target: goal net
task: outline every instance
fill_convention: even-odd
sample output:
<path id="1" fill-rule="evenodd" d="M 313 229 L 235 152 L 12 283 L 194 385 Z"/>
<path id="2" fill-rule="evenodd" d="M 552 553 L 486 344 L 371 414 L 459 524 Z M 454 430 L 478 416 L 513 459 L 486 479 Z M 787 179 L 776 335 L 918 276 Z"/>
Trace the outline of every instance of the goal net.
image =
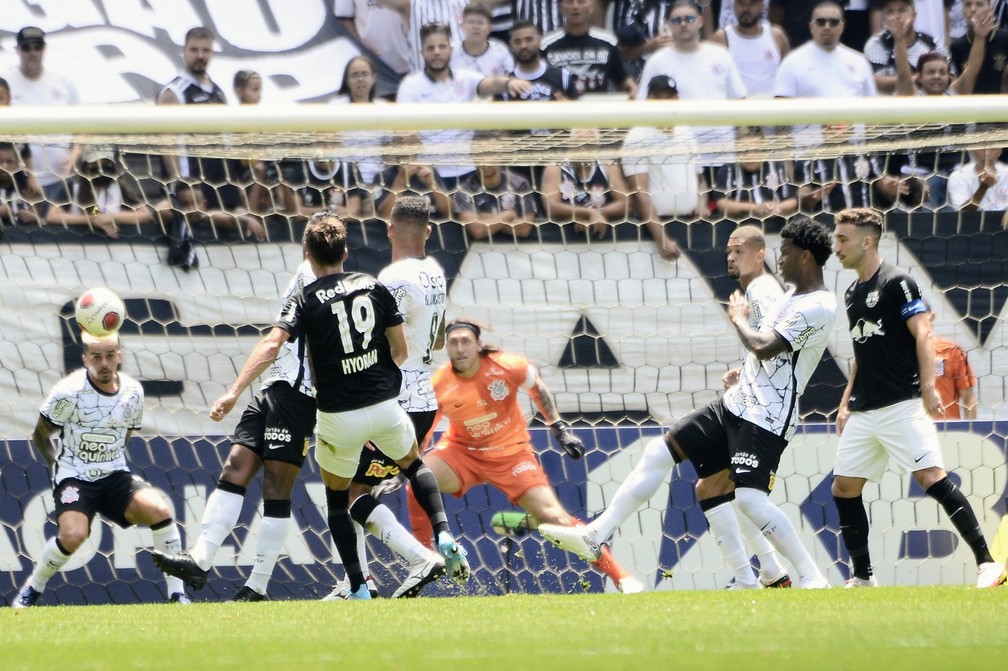
<path id="1" fill-rule="evenodd" d="M 999 531 L 1008 501 L 1004 414 L 1008 363 L 1004 317 L 1007 241 L 1001 213 L 930 205 L 920 193 L 886 198 L 884 179 L 921 185 L 969 157 L 968 149 L 1008 145 L 1002 98 L 965 96 L 938 100 L 746 101 L 719 104 L 673 103 L 474 104 L 469 106 L 337 105 L 164 108 L 129 106 L 5 110 L 0 140 L 16 149 L 0 173 L 2 351 L 0 432 L 3 487 L 0 522 L 0 596 L 12 597 L 54 530 L 49 474 L 28 441 L 42 401 L 57 380 L 80 365 L 80 337 L 72 318 L 72 301 L 90 286 L 109 286 L 124 298 L 129 316 L 122 330 L 124 370 L 143 383 L 146 393 L 144 426 L 129 447 L 133 469 L 166 493 L 184 530 L 183 545 L 194 543 L 207 496 L 217 481 L 237 412 L 221 425 L 208 420 L 207 409 L 233 380 L 263 329 L 273 322 L 281 294 L 299 260 L 305 213 L 321 203 L 348 211 L 350 268 L 377 274 L 391 259 L 379 202 L 399 193 L 388 178 L 422 162 L 441 170 L 467 151 L 477 166 L 507 167 L 524 178 L 525 192 L 504 191 L 496 201 L 531 201 L 530 230 L 506 227 L 490 237 L 461 215 L 457 187 L 413 185 L 421 195 L 443 190 L 450 205 L 437 211 L 428 248 L 449 276 L 449 318 L 464 315 L 491 325 L 487 340 L 534 362 L 590 451 L 582 462 L 565 458 L 544 429 L 533 428 L 533 439 L 564 506 L 575 516 L 588 519 L 605 507 L 648 441 L 676 419 L 718 397 L 722 376 L 744 354 L 724 309 L 735 284 L 725 273 L 726 238 L 741 223 L 756 224 L 767 233 L 767 267 L 774 269 L 783 217 L 771 213 L 727 216 L 715 205 L 667 219 L 664 230 L 683 250 L 677 261 L 663 260 L 641 219 L 631 187 L 591 186 L 580 164 L 597 165 L 609 181 L 629 162 L 702 164 L 731 153 L 738 163 L 780 162 L 784 183 L 763 184 L 770 192 L 799 194 L 798 212 L 830 221 L 831 213 L 801 197 L 827 183 L 798 164 L 850 165 L 851 171 L 831 173 L 832 190 L 862 193 L 888 217 L 882 256 L 915 276 L 936 316 L 935 332 L 967 350 L 979 400 L 976 421 L 940 424 L 946 464 L 975 508 L 999 561 L 1008 553 L 1008 533 Z M 833 585 L 842 583 L 847 566 L 829 489 L 836 436 L 826 422 L 837 406 L 853 354 L 844 315 L 839 315 L 828 349 L 802 402 L 803 427 L 782 462 L 772 497 L 787 512 Z M 480 485 L 458 500 L 446 497 L 452 529 L 463 536 L 475 572 L 468 593 L 603 591 L 614 587 L 585 563 L 548 546 L 517 517 L 496 515 L 516 510 L 500 492 Z M 717 588 L 731 579 L 692 495 L 695 474 L 687 464 L 613 537 L 613 554 L 650 589 Z M 971 555 L 934 503 L 906 479 L 890 474 L 867 490 L 876 573 L 883 584 L 969 584 L 974 572 Z M 151 602 L 164 598 L 161 577 L 141 549 L 152 545 L 148 529 L 123 529 L 95 522 L 90 542 L 48 586 L 46 603 Z M 323 487 L 310 457 L 294 497 L 296 525 L 270 587 L 273 597 L 313 598 L 329 591 L 342 569 L 332 564 Z M 92 164 L 69 179 L 70 202 L 42 205 L 24 192 L 22 144 L 85 145 Z M 238 589 L 254 558 L 261 492 L 252 486 L 239 526 L 219 554 L 206 597 L 227 598 Z M 238 195 L 237 206 L 182 203 L 167 196 L 179 186 L 163 167 L 181 153 L 203 159 L 225 158 L 226 174 L 208 193 Z M 564 196 L 626 203 L 596 234 L 549 209 L 545 172 L 558 165 L 575 177 Z M 402 563 L 370 537 L 371 570 L 384 594 L 392 593 L 405 573 Z M 691 128 L 694 141 L 624 147 L 629 128 Z M 94 183 L 118 183 L 125 215 L 112 227 Z M 461 128 L 475 131 L 472 140 L 444 138 L 432 158 L 423 140 L 427 133 Z M 832 258 L 826 265 L 826 285 L 838 295 L 855 279 Z M 356 163 L 363 185 L 333 179 L 342 160 Z M 744 189 L 714 183 L 713 193 L 750 202 Z M 401 493 L 384 499 L 407 522 Z M 194 257 L 169 257 L 185 241 Z M 735 128 L 734 142 L 711 127 Z M 431 593 L 458 593 L 442 585 Z"/>

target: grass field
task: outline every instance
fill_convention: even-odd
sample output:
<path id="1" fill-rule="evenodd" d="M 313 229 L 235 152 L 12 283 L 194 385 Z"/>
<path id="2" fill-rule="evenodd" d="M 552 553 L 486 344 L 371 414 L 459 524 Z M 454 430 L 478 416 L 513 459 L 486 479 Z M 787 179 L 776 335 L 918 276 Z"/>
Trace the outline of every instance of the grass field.
<path id="1" fill-rule="evenodd" d="M 326 668 L 472 671 L 486 669 L 582 670 L 685 669 L 789 670 L 866 669 L 1002 669 L 1008 667 L 1008 588 L 985 590 L 959 587 L 804 590 L 656 592 L 637 595 L 556 595 L 418 599 L 409 601 L 331 602 L 201 603 L 186 607 L 165 604 L 122 606 L 40 607 L 24 610 L 0 609 L 0 669 L 156 669 L 309 670 Z"/>

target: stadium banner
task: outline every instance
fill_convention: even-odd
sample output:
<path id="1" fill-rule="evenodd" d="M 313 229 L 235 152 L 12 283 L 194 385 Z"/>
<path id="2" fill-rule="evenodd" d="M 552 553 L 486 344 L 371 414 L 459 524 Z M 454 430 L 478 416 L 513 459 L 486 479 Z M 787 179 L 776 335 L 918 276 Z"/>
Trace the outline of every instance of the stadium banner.
<path id="1" fill-rule="evenodd" d="M 259 71 L 263 81 L 263 102 L 323 102 L 331 99 L 339 88 L 345 63 L 366 49 L 350 35 L 333 13 L 332 0 L 148 0 L 144 2 L 114 0 L 42 0 L 35 2 L 6 2 L 0 15 L 0 76 L 18 64 L 15 35 L 24 26 L 37 26 L 46 32 L 45 68 L 69 78 L 76 86 L 83 103 L 153 102 L 161 86 L 171 80 L 181 68 L 181 52 L 187 30 L 203 25 L 215 35 L 214 56 L 207 70 L 234 103 L 231 83 L 237 70 Z M 398 75 L 379 61 L 379 94 L 395 93 Z"/>
<path id="2" fill-rule="evenodd" d="M 534 532 L 519 531 L 502 537 L 491 528 L 494 513 L 514 509 L 499 491 L 480 485 L 461 499 L 445 497 L 451 527 L 461 535 L 474 570 L 465 594 L 484 594 L 601 591 L 607 588 L 600 575 L 582 561 L 551 546 Z M 654 590 L 717 589 L 731 580 L 692 493 L 696 476 L 689 465 L 677 467 L 668 481 L 644 509 L 622 526 L 611 543 L 616 558 Z M 958 539 L 940 508 L 906 477 L 890 473 L 864 491 L 873 526 L 871 542 L 876 574 L 883 585 L 971 585 L 976 574 L 970 550 Z M 145 551 L 152 543 L 149 529 L 120 529 L 103 520 L 93 525 L 91 537 L 47 588 L 45 603 L 69 604 L 155 602 L 165 599 L 163 580 Z M 785 454 L 772 496 L 797 526 L 803 539 L 834 586 L 843 584 L 846 563 L 829 488 L 836 438 L 830 425 L 805 425 Z M 0 442 L 5 460 L 0 516 L 0 595 L 9 602 L 49 537 L 55 534 L 49 473 L 26 440 Z M 583 461 L 568 460 L 553 444 L 545 428 L 532 429 L 534 443 L 564 505 L 575 515 L 587 519 L 602 509 L 656 430 L 633 426 L 576 430 L 592 449 Z M 135 472 L 166 492 L 184 529 L 183 544 L 189 546 L 199 531 L 199 520 L 229 447 L 223 436 L 204 437 L 134 438 L 128 453 Z M 1006 545 L 1006 451 L 1008 422 L 952 422 L 939 426 L 945 463 L 976 510 L 999 561 L 1003 561 Z M 296 531 L 291 534 L 269 590 L 273 598 L 320 598 L 330 590 L 342 569 L 332 565 L 323 486 L 311 457 L 293 496 Z M 217 555 L 208 588 L 196 594 L 197 599 L 228 599 L 239 589 L 254 560 L 254 541 L 260 520 L 260 504 L 247 504 L 237 529 Z M 405 573 L 405 566 L 369 536 L 372 573 L 384 595 L 392 593 Z M 384 498 L 405 524 L 407 516 L 401 491 Z M 444 579 L 427 590 L 434 596 L 460 593 Z M 260 501 L 258 478 L 249 490 L 248 501 Z"/>

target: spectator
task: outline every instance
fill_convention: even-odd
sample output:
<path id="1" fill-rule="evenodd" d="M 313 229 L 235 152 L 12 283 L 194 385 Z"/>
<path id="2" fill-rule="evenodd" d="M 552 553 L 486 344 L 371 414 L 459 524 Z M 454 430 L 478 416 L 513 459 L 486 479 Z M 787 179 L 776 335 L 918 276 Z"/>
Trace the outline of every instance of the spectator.
<path id="1" fill-rule="evenodd" d="M 873 15 L 878 15 L 878 10 L 875 6 L 879 0 L 845 0 L 844 6 L 845 31 L 841 38 L 843 44 L 860 53 L 869 38 L 878 29 L 873 29 Z M 875 20 L 880 24 L 880 19 Z"/>
<path id="2" fill-rule="evenodd" d="M 199 219 L 211 222 L 215 228 L 236 230 L 244 236 L 259 241 L 266 240 L 266 230 L 261 220 L 248 214 L 248 203 L 242 187 L 242 165 L 237 159 L 178 157 L 168 157 L 164 160 L 168 178 L 173 180 L 178 177 L 189 183 L 197 183 L 202 196 L 182 205 L 205 207 L 206 216 Z M 213 54 L 214 35 L 206 28 L 196 27 L 186 33 L 183 48 L 183 70 L 171 81 L 163 87 L 157 98 L 157 104 L 226 104 L 226 97 L 222 88 L 210 78 L 207 69 Z"/>
<path id="3" fill-rule="evenodd" d="M 587 159 L 582 159 L 546 166 L 543 172 L 541 191 L 548 220 L 557 223 L 573 222 L 578 233 L 587 232 L 594 237 L 602 239 L 610 229 L 612 224 L 627 220 L 628 190 L 624 176 L 618 164 Z M 595 129 L 578 129 L 571 130 L 571 146 L 588 149 L 598 144 L 598 133 Z"/>
<path id="4" fill-rule="evenodd" d="M 92 230 L 101 232 L 113 240 L 119 236 L 118 225 L 138 225 L 152 222 L 155 214 L 137 194 L 131 194 L 131 198 L 124 198 L 124 190 L 119 180 L 122 172 L 113 151 L 89 148 L 84 151 L 77 173 L 71 181 L 71 202 L 65 206 L 53 205 L 46 214 L 46 224 L 69 226 L 89 226 Z M 161 207 L 167 209 L 167 203 L 161 203 Z"/>
<path id="5" fill-rule="evenodd" d="M 350 59 L 345 66 L 337 99 L 332 102 L 356 104 L 384 104 L 386 100 L 376 97 L 377 71 L 371 59 L 363 55 L 359 55 Z M 344 145 L 349 148 L 353 148 L 345 158 L 356 163 L 361 177 L 361 184 L 374 184 L 379 174 L 385 169 L 385 165 L 379 157 L 377 149 L 391 140 L 391 132 L 375 130 L 373 131 L 349 131 L 344 134 Z"/>
<path id="6" fill-rule="evenodd" d="M 810 23 L 811 41 L 792 51 L 783 59 L 774 82 L 774 97 L 831 97 L 876 96 L 876 87 L 871 67 L 864 55 L 841 44 L 840 39 L 844 31 L 843 8 L 833 0 L 821 0 L 814 7 Z"/>
<path id="7" fill-rule="evenodd" d="M 882 7 L 885 29 L 871 37 L 865 45 L 864 52 L 872 66 L 877 90 L 881 93 L 890 94 L 896 92 L 897 78 L 895 58 L 895 34 L 908 34 L 908 56 L 911 63 L 915 63 L 924 52 L 937 51 L 948 58 L 944 45 L 938 44 L 933 36 L 916 30 L 914 24 L 916 13 L 913 0 L 885 0 Z M 958 72 L 953 66 L 952 74 L 957 76 Z"/>
<path id="8" fill-rule="evenodd" d="M 512 0 L 515 7 L 515 21 L 529 21 L 536 25 L 543 34 L 548 34 L 563 27 L 564 21 L 559 6 L 561 0 Z"/>
<path id="9" fill-rule="evenodd" d="M 400 11 L 373 0 L 333 0 L 334 14 L 349 33 L 375 54 L 387 67 L 400 76 L 404 76 L 410 71 L 411 63 L 410 48 L 406 29 L 408 16 L 404 17 Z M 380 92 L 382 96 L 394 96 L 395 89 Z"/>
<path id="10" fill-rule="evenodd" d="M 699 165 L 694 158 L 697 154 L 694 136 L 688 128 L 676 126 L 669 130 L 643 126 L 630 129 L 624 141 L 622 163 L 634 210 L 655 242 L 661 257 L 667 260 L 676 260 L 681 252 L 678 243 L 668 235 L 665 229 L 666 222 L 679 218 L 695 219 L 707 214 L 706 188 Z M 676 82 L 666 75 L 659 75 L 646 82 L 649 100 L 678 100 Z"/>
<path id="11" fill-rule="evenodd" d="M 782 58 L 791 50 L 787 36 L 780 27 L 770 24 L 764 17 L 766 13 L 766 0 L 734 0 L 733 4 L 736 21 L 718 30 L 710 40 L 727 48 L 736 66 L 749 97 L 772 97 L 774 80 Z M 728 0 L 724 0 L 723 7 L 730 4 Z"/>
<path id="12" fill-rule="evenodd" d="M 950 206 L 956 210 L 1004 211 L 1008 209 L 1008 165 L 1001 161 L 1002 147 L 989 147 L 969 150 L 970 161 L 954 170 L 949 176 L 948 185 L 948 199 Z"/>
<path id="13" fill-rule="evenodd" d="M 774 25 L 780 25 L 787 35 L 792 49 L 802 46 L 811 39 L 811 21 L 814 8 L 824 0 L 770 0 L 768 18 Z M 857 51 L 864 45 L 864 39 L 859 45 L 849 45 Z M 843 7 L 840 14 L 843 15 Z"/>
<path id="14" fill-rule="evenodd" d="M 25 164 L 23 150 L 19 151 L 15 144 L 8 142 L 0 142 L 0 231 L 5 224 L 31 224 L 38 223 L 39 219 L 36 208 L 44 199 L 41 187 Z"/>
<path id="15" fill-rule="evenodd" d="M 979 42 L 983 49 L 982 61 L 976 76 L 976 82 L 971 91 L 960 90 L 959 93 L 997 94 L 1002 92 L 1002 81 L 1008 60 L 1008 30 L 997 27 L 997 20 L 991 8 L 991 0 L 964 0 L 962 7 L 967 29 L 966 35 L 953 40 L 949 46 L 951 61 L 960 72 L 965 72 L 973 55 L 973 47 Z M 975 39 L 979 36 L 986 36 L 986 39 Z"/>
<path id="16" fill-rule="evenodd" d="M 483 240 L 503 231 L 507 231 L 516 238 L 525 239 L 532 233 L 538 211 L 529 180 L 508 168 L 495 165 L 480 165 L 476 172 L 460 183 L 458 191 L 453 195 L 453 211 L 456 221 L 464 225 L 470 240 Z"/>
<path id="17" fill-rule="evenodd" d="M 534 24 L 527 21 L 517 21 L 512 28 L 509 43 L 510 51 L 515 63 L 513 76 L 528 81 L 533 85 L 528 90 L 515 98 L 506 93 L 502 94 L 502 99 L 536 100 L 540 101 L 577 99 L 578 95 L 573 78 L 568 69 L 551 66 L 545 61 L 541 53 L 542 31 Z"/>
<path id="18" fill-rule="evenodd" d="M 438 171 L 432 166 L 413 163 L 389 166 L 378 176 L 373 191 L 375 216 L 387 221 L 396 202 L 404 196 L 417 196 L 427 201 L 430 207 L 432 221 L 438 223 L 448 220 L 451 214 L 451 198 L 448 193 Z"/>
<path id="19" fill-rule="evenodd" d="M 414 73 L 424 70 L 425 64 L 423 49 L 425 29 L 430 24 L 442 24 L 449 29 L 449 44 L 454 45 L 461 43 L 464 38 L 461 29 L 462 14 L 469 0 L 374 0 L 379 6 L 391 9 L 399 13 L 407 30 L 410 63 L 409 72 Z"/>
<path id="20" fill-rule="evenodd" d="M 700 9 L 689 0 L 676 0 L 670 18 L 673 34 L 673 45 L 656 53 L 647 61 L 642 74 L 641 82 L 648 82 L 658 75 L 666 75 L 676 82 L 679 98 L 685 100 L 723 100 L 745 98 L 747 92 L 737 69 L 729 53 L 723 46 L 700 40 L 700 33 L 703 21 Z M 693 131 L 697 138 L 707 142 L 729 147 L 734 143 L 735 129 L 731 126 L 714 127 L 696 126 Z M 705 154 L 701 159 L 703 165 L 715 168 L 728 161 L 734 160 L 734 153 Z M 645 99 L 649 93 L 643 85 L 637 93 L 637 99 Z M 712 176 L 708 176 L 707 183 L 712 183 Z"/>
<path id="21" fill-rule="evenodd" d="M 899 198 L 901 185 L 906 193 L 910 187 L 897 177 L 887 175 L 879 158 L 873 154 L 848 155 L 830 159 L 808 159 L 795 161 L 793 182 L 798 185 L 800 209 L 806 213 L 828 212 L 833 213 L 852 207 L 866 207 L 876 205 L 888 207 Z"/>
<path id="22" fill-rule="evenodd" d="M 711 195 L 711 201 L 717 210 L 729 219 L 740 220 L 748 218 L 765 219 L 769 217 L 791 215 L 798 210 L 798 190 L 790 183 L 788 166 L 779 161 L 744 160 L 721 166 L 717 171 Z M 741 139 L 749 139 L 756 143 L 763 136 L 760 128 L 740 128 Z"/>
<path id="23" fill-rule="evenodd" d="M 644 64 L 645 60 L 657 51 L 672 44 L 672 37 L 668 17 L 676 0 L 613 0 L 613 19 L 612 23 L 622 58 L 629 74 L 638 79 Z M 607 3 L 599 4 L 603 9 L 602 14 Z"/>
<path id="24" fill-rule="evenodd" d="M 491 12 L 481 4 L 474 2 L 464 7 L 461 28 L 464 38 L 453 52 L 451 63 L 452 69 L 472 69 L 480 72 L 485 76 L 511 73 L 514 68 L 514 61 L 506 45 L 498 40 L 489 38 L 491 27 Z"/>
<path id="25" fill-rule="evenodd" d="M 969 363 L 966 351 L 951 341 L 935 335 L 936 377 L 935 387 L 942 404 L 942 411 L 935 419 L 955 420 L 963 418 L 976 420 L 978 399 L 976 392 L 977 380 Z M 931 312 L 929 316 L 933 326 L 935 319 L 935 312 Z"/>
<path id="26" fill-rule="evenodd" d="M 721 0 L 717 24 L 716 23 L 717 32 L 738 24 L 739 18 L 737 7 L 738 3 L 733 0 Z M 769 21 L 769 3 L 760 1 L 763 6 L 759 9 L 759 14 L 755 21 Z"/>
<path id="27" fill-rule="evenodd" d="M 316 212 L 327 211 L 334 212 L 345 219 L 359 219 L 362 215 L 366 192 L 362 185 L 361 179 L 356 164 L 326 159 L 312 159 L 300 163 L 302 172 L 300 182 L 304 184 L 297 191 L 297 214 L 302 217 L 308 217 Z"/>
<path id="28" fill-rule="evenodd" d="M 12 105 L 75 105 L 81 102 L 74 83 L 60 74 L 45 68 L 43 63 L 46 47 L 45 34 L 39 27 L 29 26 L 17 31 L 16 42 L 19 65 L 8 72 Z M 54 203 L 66 203 L 69 198 L 67 179 L 80 158 L 82 147 L 67 139 L 66 144 L 56 145 L 31 144 L 31 161 L 30 168 L 42 189 L 47 201 Z"/>
<path id="29" fill-rule="evenodd" d="M 633 78 L 626 73 L 614 34 L 592 25 L 592 18 L 596 9 L 595 0 L 560 0 L 560 11 L 564 18 L 564 27 L 547 34 L 542 43 L 543 52 L 548 63 L 555 67 L 568 68 L 574 77 L 578 94 L 626 91 L 632 98 L 636 91 L 636 84 Z"/>
<path id="30" fill-rule="evenodd" d="M 485 76 L 473 70 L 452 71 L 449 65 L 452 53 L 449 27 L 441 23 L 426 24 L 421 31 L 423 48 L 423 69 L 406 76 L 400 85 L 397 102 L 454 103 L 468 102 L 478 97 L 508 93 L 517 97 L 532 87 L 527 81 L 502 75 Z M 422 131 L 418 133 L 423 149 L 419 162 L 428 166 L 438 162 L 440 176 L 448 190 L 455 190 L 461 177 L 475 170 L 468 147 L 474 136 L 473 130 L 444 130 L 440 131 Z M 453 147 L 451 155 L 445 156 L 441 146 Z M 445 159 L 454 159 L 454 164 L 444 164 Z"/>

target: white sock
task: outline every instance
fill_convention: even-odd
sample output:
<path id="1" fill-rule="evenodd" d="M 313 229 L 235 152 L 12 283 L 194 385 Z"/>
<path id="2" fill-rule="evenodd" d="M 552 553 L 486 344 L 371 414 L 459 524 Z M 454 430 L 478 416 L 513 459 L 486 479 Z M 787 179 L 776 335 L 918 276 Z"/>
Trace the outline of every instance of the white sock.
<path id="1" fill-rule="evenodd" d="M 745 549 L 736 513 L 735 508 L 730 502 L 726 502 L 704 511 L 715 540 L 719 547 L 726 564 L 733 572 L 737 584 L 753 585 L 756 581 L 750 562 L 749 556 Z"/>
<path id="2" fill-rule="evenodd" d="M 40 592 L 44 590 L 49 579 L 59 571 L 69 560 L 72 555 L 64 554 L 59 548 L 56 541 L 56 537 L 52 537 L 47 542 L 42 554 L 37 563 L 29 579 L 29 584 L 36 590 Z"/>
<path id="3" fill-rule="evenodd" d="M 245 584 L 260 594 L 266 594 L 268 585 L 289 531 L 291 524 L 291 517 L 276 517 L 264 516 L 260 527 L 256 545 L 257 553 L 250 575 Z"/>
<path id="4" fill-rule="evenodd" d="M 389 508 L 382 503 L 374 509 L 366 522 L 366 528 L 381 541 L 409 563 L 425 561 L 431 554 L 413 535 L 402 526 Z"/>
<path id="5" fill-rule="evenodd" d="M 821 573 L 810 554 L 802 543 L 792 523 L 782 511 L 769 500 L 768 494 L 753 488 L 741 487 L 736 489 L 736 501 L 741 511 L 757 526 L 773 545 L 798 571 L 800 579 L 821 577 Z"/>
<path id="6" fill-rule="evenodd" d="M 759 558 L 761 576 L 770 579 L 775 579 L 783 573 L 783 568 L 772 545 L 762 532 L 741 510 L 736 502 L 735 504 L 738 522 L 742 535 L 751 554 L 755 554 Z"/>
<path id="7" fill-rule="evenodd" d="M 153 548 L 165 554 L 179 554 L 182 550 L 180 532 L 177 524 L 172 520 L 171 523 L 158 529 L 152 529 L 153 543 Z M 175 593 L 184 592 L 184 582 L 179 578 L 165 574 L 167 593 L 170 596 Z"/>
<path id="8" fill-rule="evenodd" d="M 611 502 L 601 514 L 586 527 L 595 534 L 598 543 L 607 540 L 620 525 L 651 498 L 656 493 L 676 463 L 663 437 L 657 437 L 648 443 L 640 460 L 627 478 L 619 487 Z"/>
<path id="9" fill-rule="evenodd" d="M 198 540 L 189 553 L 201 569 L 208 570 L 212 566 L 214 557 L 226 538 L 232 531 L 237 523 L 244 501 L 244 497 L 233 493 L 215 489 L 208 498 L 201 522 L 201 532 Z"/>

